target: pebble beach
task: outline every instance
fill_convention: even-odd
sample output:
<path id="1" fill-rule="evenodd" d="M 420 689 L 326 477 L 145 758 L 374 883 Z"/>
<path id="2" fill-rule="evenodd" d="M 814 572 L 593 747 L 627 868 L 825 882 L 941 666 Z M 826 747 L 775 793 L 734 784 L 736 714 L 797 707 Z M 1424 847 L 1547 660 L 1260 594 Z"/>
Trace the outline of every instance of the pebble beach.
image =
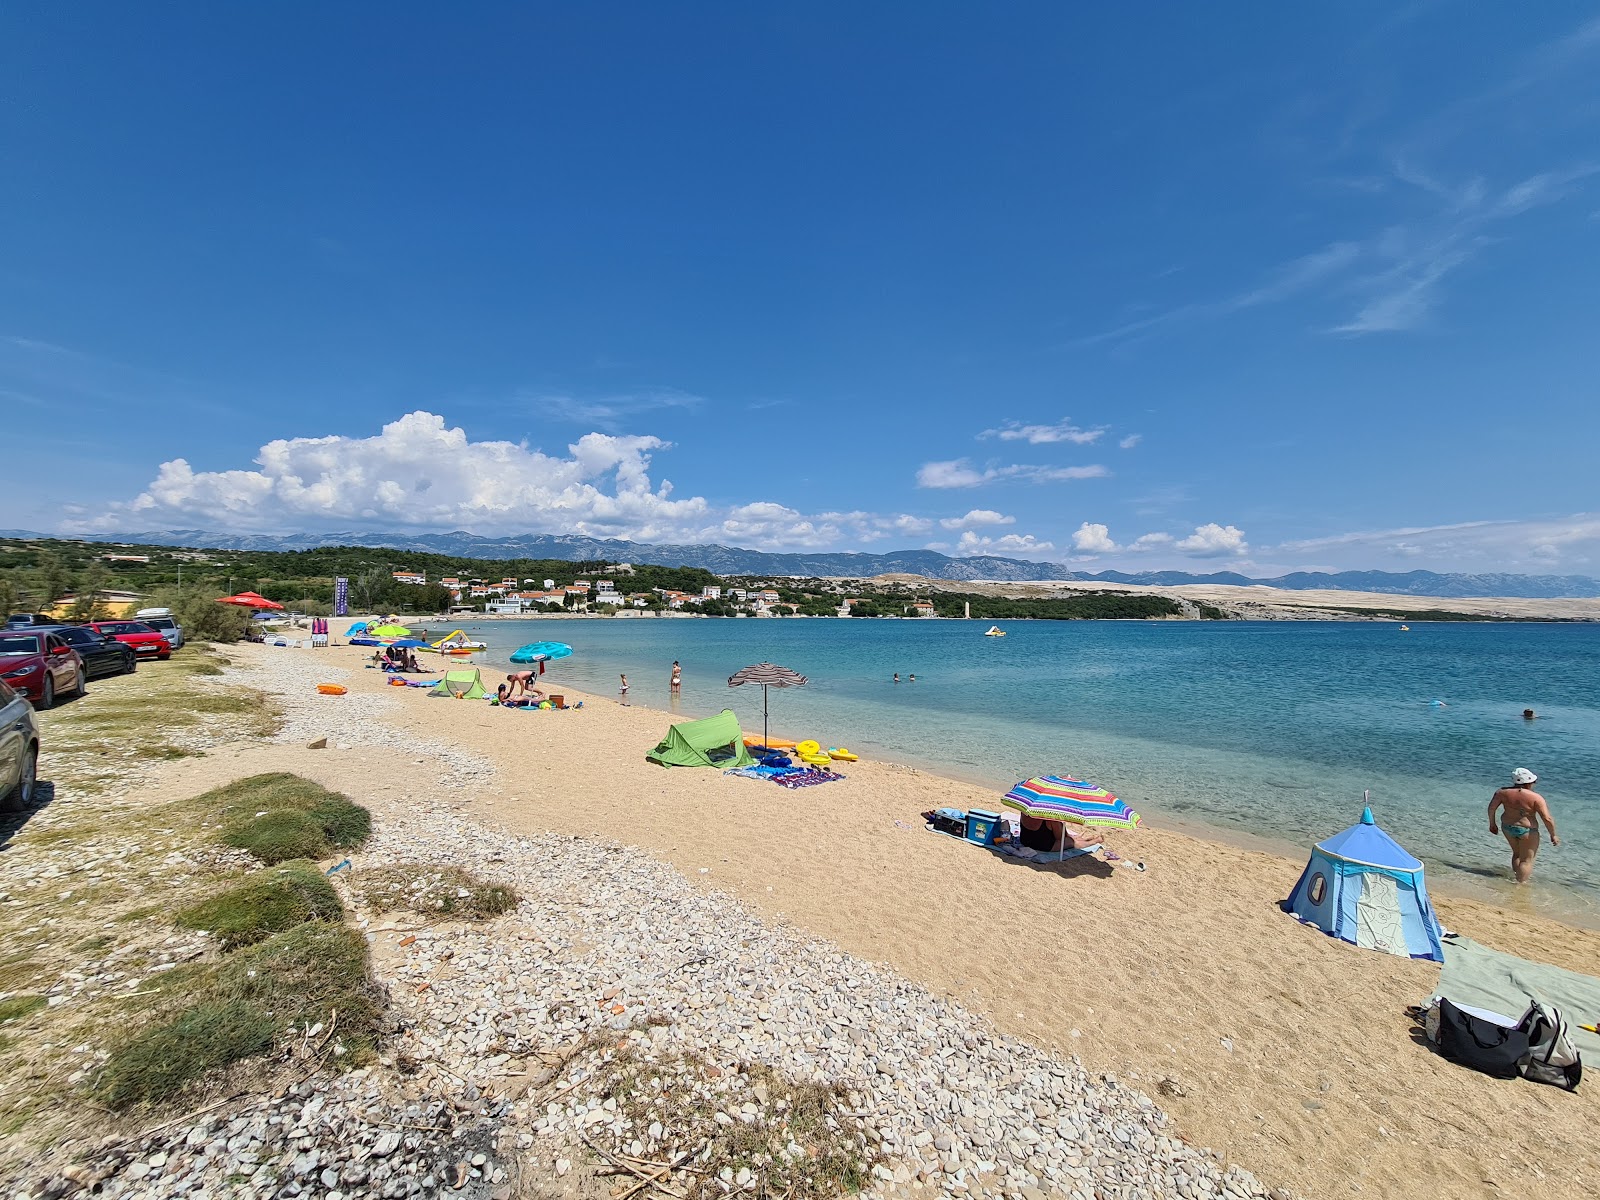
<path id="1" fill-rule="evenodd" d="M 603 1196 L 644 1165 L 675 1161 L 701 1194 L 781 1193 L 785 1173 L 813 1169 L 819 1147 L 848 1141 L 867 1170 L 859 1186 L 873 1196 L 1085 1197 L 1415 1195 L 1587 1194 L 1600 1174 L 1582 1133 L 1598 1115 L 1591 1098 L 1466 1074 L 1411 1042 L 1402 1009 L 1429 994 L 1438 968 L 1374 954 L 1308 933 L 1275 909 L 1300 865 L 1151 828 L 1113 839 L 1144 873 L 1093 860 L 1040 869 L 923 832 L 915 814 L 933 805 L 993 805 L 974 787 L 889 763 L 852 763 L 843 780 L 792 796 L 761 782 L 644 763 L 668 715 L 590 695 L 576 711 L 522 713 L 387 686 L 361 650 L 238 646 L 220 686 L 262 689 L 285 713 L 270 742 L 216 745 L 126 787 L 130 806 L 265 770 L 292 770 L 347 794 L 373 811 L 374 836 L 334 878 L 367 936 L 390 1010 L 379 1062 L 104 1147 L 93 1182 L 109 1196 Z M 486 923 L 427 921 L 362 908 L 361 872 L 420 858 L 464 867 L 517 889 L 518 907 Z M 1600 959 L 1595 935 L 1466 900 L 1435 898 L 1447 925 L 1578 970 Z M 764 1175 L 694 1176 L 698 1142 L 724 1131 L 767 1138 L 773 1150 Z M 831 1097 L 820 1127 L 797 1124 L 798 1087 Z M 1529 1134 L 1515 1145 L 1488 1134 L 1511 1123 Z M 349 687 L 342 697 L 316 693 L 326 681 Z"/>

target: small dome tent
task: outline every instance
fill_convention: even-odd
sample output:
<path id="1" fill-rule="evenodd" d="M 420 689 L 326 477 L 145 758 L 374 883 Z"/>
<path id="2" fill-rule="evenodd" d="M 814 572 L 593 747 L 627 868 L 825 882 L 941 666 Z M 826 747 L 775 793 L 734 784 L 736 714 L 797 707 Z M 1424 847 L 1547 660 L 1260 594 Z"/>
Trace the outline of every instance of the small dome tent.
<path id="1" fill-rule="evenodd" d="M 1297 918 L 1349 943 L 1402 956 L 1443 962 L 1441 931 L 1425 888 L 1422 864 L 1377 826 L 1370 807 L 1364 809 L 1359 823 L 1317 844 L 1300 879 L 1282 906 Z"/>

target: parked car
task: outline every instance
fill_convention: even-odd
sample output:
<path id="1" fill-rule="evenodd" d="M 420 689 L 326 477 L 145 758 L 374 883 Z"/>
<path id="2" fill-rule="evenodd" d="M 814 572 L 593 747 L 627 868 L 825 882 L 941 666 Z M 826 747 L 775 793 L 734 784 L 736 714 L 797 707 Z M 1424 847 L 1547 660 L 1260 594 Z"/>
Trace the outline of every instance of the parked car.
<path id="1" fill-rule="evenodd" d="M 31 706 L 25 698 L 4 682 L 0 680 L 0 810 L 18 811 L 32 803 L 37 773 L 39 737 Z"/>
<path id="2" fill-rule="evenodd" d="M 58 635 L 43 627 L 0 630 L 0 679 L 41 709 L 51 708 L 58 694 L 82 694 L 87 676 L 81 657 Z"/>
<path id="3" fill-rule="evenodd" d="M 165 637 L 174 651 L 180 648 L 184 645 L 184 635 L 181 627 L 167 608 L 150 608 L 138 610 L 134 615 L 135 620 L 150 626 Z"/>
<path id="4" fill-rule="evenodd" d="M 28 627 L 38 625 L 52 625 L 57 623 L 56 619 L 40 613 L 15 613 L 8 616 L 6 620 L 6 628 L 21 627 Z"/>
<path id="5" fill-rule="evenodd" d="M 125 620 L 93 621 L 87 627 L 129 645 L 141 657 L 149 656 L 165 660 L 171 658 L 172 646 L 161 633 L 143 622 Z"/>
<path id="6" fill-rule="evenodd" d="M 92 679 L 107 675 L 133 673 L 137 666 L 137 655 L 133 648 L 114 637 L 99 633 L 87 626 L 44 627 L 44 631 L 57 635 L 77 652 L 85 667 L 87 678 Z"/>

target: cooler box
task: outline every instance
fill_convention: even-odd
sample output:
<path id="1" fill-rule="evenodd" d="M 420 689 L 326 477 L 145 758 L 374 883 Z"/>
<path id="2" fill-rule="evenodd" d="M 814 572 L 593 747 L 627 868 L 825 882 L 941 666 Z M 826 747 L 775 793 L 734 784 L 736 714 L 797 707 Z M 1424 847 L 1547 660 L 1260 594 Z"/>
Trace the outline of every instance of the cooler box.
<path id="1" fill-rule="evenodd" d="M 556 693 L 551 693 L 546 696 L 554 709 L 561 709 L 566 708 L 564 694 Z"/>
<path id="2" fill-rule="evenodd" d="M 966 838 L 980 845 L 990 845 L 1000 828 L 1001 818 L 997 813 L 974 809 L 967 812 Z"/>

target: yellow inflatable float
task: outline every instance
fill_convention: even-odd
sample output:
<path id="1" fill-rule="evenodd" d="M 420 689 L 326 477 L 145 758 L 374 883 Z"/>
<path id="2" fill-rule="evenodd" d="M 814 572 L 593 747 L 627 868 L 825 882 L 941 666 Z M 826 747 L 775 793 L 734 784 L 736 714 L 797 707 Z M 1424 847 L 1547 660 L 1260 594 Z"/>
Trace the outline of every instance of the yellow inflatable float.
<path id="1" fill-rule="evenodd" d="M 804 763 L 814 766 L 827 766 L 833 761 L 827 754 L 823 753 L 819 743 L 814 740 L 807 739 L 798 743 L 794 748 L 794 754 Z"/>
<path id="2" fill-rule="evenodd" d="M 846 748 L 835 747 L 828 749 L 827 753 L 830 758 L 837 761 L 841 761 L 854 762 L 858 761 L 859 756 Z"/>

